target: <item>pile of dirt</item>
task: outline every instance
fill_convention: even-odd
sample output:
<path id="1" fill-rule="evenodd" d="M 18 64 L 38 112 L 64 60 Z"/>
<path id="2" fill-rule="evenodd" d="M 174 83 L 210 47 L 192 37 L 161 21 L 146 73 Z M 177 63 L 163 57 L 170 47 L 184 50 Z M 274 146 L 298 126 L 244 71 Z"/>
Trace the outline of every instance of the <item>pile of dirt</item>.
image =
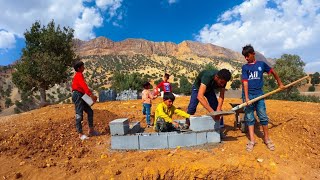
<path id="1" fill-rule="evenodd" d="M 0 117 L 0 159 L 1 165 L 0 176 L 4 179 L 12 179 L 16 178 L 29 179 L 149 179 L 220 179 L 224 178 L 231 179 L 251 179 L 255 178 L 262 179 L 276 178 L 281 179 L 320 179 L 320 173 L 320 122 L 319 113 L 320 105 L 316 103 L 295 102 L 267 100 L 267 112 L 270 118 L 270 135 L 276 146 L 276 151 L 269 151 L 262 141 L 262 131 L 258 125 L 256 129 L 257 144 L 251 154 L 244 149 L 248 139 L 239 129 L 234 130 L 233 123 L 235 119 L 233 115 L 225 116 L 226 127 L 224 132 L 225 136 L 222 143 L 215 145 L 207 145 L 189 148 L 181 148 L 161 150 L 135 151 L 116 151 L 110 149 L 110 137 L 109 122 L 117 118 L 128 117 L 132 121 L 140 121 L 143 128 L 146 126 L 145 119 L 141 112 L 141 100 L 132 100 L 134 101 L 97 103 L 93 106 L 95 127 L 102 135 L 93 137 L 86 141 L 81 141 L 75 131 L 74 106 L 70 104 L 49 106 L 17 115 Z M 186 110 L 190 97 L 178 97 L 175 102 L 182 110 Z M 230 103 L 240 103 L 240 99 L 226 99 L 224 106 L 225 111 L 231 109 Z M 197 115 L 207 114 L 200 104 Z M 157 103 L 161 102 L 160 97 L 154 101 L 152 109 L 153 113 Z M 84 132 L 88 130 L 86 116 L 83 122 Z"/>

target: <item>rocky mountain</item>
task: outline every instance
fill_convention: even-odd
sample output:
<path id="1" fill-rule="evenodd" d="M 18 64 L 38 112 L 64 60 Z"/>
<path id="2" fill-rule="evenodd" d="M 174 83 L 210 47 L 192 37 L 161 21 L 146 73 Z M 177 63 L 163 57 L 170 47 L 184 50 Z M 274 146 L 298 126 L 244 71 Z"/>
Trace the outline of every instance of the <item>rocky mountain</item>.
<path id="1" fill-rule="evenodd" d="M 78 39 L 74 41 L 76 53 L 81 56 L 98 55 L 121 54 L 125 54 L 129 55 L 135 54 L 154 55 L 173 56 L 177 57 L 185 55 L 189 55 L 203 57 L 221 57 L 244 62 L 242 55 L 239 53 L 226 48 L 207 43 L 203 43 L 190 41 L 184 41 L 179 44 L 177 44 L 170 42 L 155 42 L 149 41 L 142 39 L 127 39 L 119 42 L 115 42 L 107 38 L 103 37 L 99 37 L 90 41 L 82 41 Z"/>
<path id="2" fill-rule="evenodd" d="M 165 72 L 171 74 L 170 81 L 178 84 L 181 76 L 187 77 L 191 83 L 195 77 L 207 64 L 211 64 L 219 69 L 226 68 L 232 71 L 233 75 L 239 74 L 241 66 L 245 61 L 241 54 L 226 48 L 211 44 L 189 41 L 184 41 L 178 44 L 170 42 L 154 42 L 141 39 L 127 39 L 122 41 L 116 42 L 104 37 L 99 37 L 89 41 L 74 40 L 74 49 L 77 55 L 79 55 L 80 59 L 86 63 L 86 67 L 85 76 L 90 87 L 97 89 L 102 88 L 109 88 L 111 85 L 111 79 L 115 71 L 134 73 L 138 73 L 152 81 L 160 79 Z M 70 102 L 70 82 L 62 85 L 58 85 L 47 91 L 48 100 L 53 103 L 60 102 Z M 11 74 L 6 73 L 5 77 L 0 81 L 12 86 L 4 85 L 0 85 L 2 92 L 8 92 L 9 87 L 12 91 L 10 96 L 0 97 L 0 103 L 2 110 L 5 105 L 6 98 L 10 98 L 13 105 L 21 96 L 11 80 Z M 39 98 L 39 94 L 34 96 L 33 101 Z M 12 70 L 5 72 L 11 72 Z"/>

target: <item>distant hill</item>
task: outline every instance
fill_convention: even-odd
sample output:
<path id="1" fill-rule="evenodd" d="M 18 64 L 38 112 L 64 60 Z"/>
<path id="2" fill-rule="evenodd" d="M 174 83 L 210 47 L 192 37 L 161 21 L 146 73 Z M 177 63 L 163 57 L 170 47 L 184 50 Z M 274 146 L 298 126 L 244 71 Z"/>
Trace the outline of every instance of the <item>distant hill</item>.
<path id="1" fill-rule="evenodd" d="M 171 74 L 170 81 L 178 83 L 181 76 L 186 76 L 192 84 L 195 77 L 207 64 L 211 64 L 220 69 L 225 68 L 229 69 L 234 75 L 239 74 L 242 65 L 245 61 L 241 54 L 226 48 L 207 43 L 203 43 L 190 41 L 184 41 L 178 44 L 170 42 L 154 42 L 141 39 L 127 39 L 122 41 L 116 42 L 104 37 L 99 37 L 89 41 L 74 40 L 74 49 L 76 53 L 86 64 L 86 70 L 84 74 L 90 87 L 99 88 L 107 88 L 111 86 L 111 81 L 112 76 L 115 71 L 127 72 L 131 73 L 136 72 L 141 74 L 151 80 L 157 80 L 161 78 L 165 72 Z M 64 84 L 58 85 L 47 91 L 48 100 L 53 103 L 64 101 L 65 102 L 70 102 L 71 91 L 70 90 L 71 76 L 70 81 Z M 11 73 L 15 70 L 11 67 L 0 73 L 0 90 L 7 91 L 9 83 L 12 90 L 11 96 L 12 103 L 20 99 L 20 95 L 16 88 L 12 82 L 11 77 Z M 5 97 L 0 97 L 0 103 L 2 110 L 4 106 Z M 38 99 L 39 95 L 34 95 L 34 99 Z"/>

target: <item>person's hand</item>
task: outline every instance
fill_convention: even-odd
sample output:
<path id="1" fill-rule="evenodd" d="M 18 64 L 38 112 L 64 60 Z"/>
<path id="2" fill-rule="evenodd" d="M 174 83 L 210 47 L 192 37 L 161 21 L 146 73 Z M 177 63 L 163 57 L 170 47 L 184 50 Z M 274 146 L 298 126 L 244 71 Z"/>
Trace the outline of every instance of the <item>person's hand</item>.
<path id="1" fill-rule="evenodd" d="M 172 123 L 175 128 L 179 128 L 179 123 L 178 123 L 174 121 Z"/>
<path id="2" fill-rule="evenodd" d="M 248 102 L 250 101 L 247 97 L 246 100 L 246 106 L 248 106 L 252 103 Z"/>
<path id="3" fill-rule="evenodd" d="M 92 94 L 91 97 L 94 103 L 97 101 L 97 96 L 96 96 Z"/>
<path id="4" fill-rule="evenodd" d="M 281 83 L 279 86 L 279 88 L 283 90 L 283 89 L 287 88 Z"/>

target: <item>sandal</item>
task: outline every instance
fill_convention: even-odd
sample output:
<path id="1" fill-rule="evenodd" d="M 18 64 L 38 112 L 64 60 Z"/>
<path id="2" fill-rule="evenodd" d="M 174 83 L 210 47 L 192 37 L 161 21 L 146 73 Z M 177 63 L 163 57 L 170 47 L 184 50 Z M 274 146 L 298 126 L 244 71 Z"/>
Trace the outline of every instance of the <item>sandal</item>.
<path id="1" fill-rule="evenodd" d="M 251 152 L 253 149 L 255 145 L 255 142 L 249 141 L 246 145 L 246 150 L 249 152 Z"/>
<path id="2" fill-rule="evenodd" d="M 271 140 L 268 140 L 264 142 L 268 148 L 269 150 L 274 151 L 275 150 L 275 146 Z"/>

